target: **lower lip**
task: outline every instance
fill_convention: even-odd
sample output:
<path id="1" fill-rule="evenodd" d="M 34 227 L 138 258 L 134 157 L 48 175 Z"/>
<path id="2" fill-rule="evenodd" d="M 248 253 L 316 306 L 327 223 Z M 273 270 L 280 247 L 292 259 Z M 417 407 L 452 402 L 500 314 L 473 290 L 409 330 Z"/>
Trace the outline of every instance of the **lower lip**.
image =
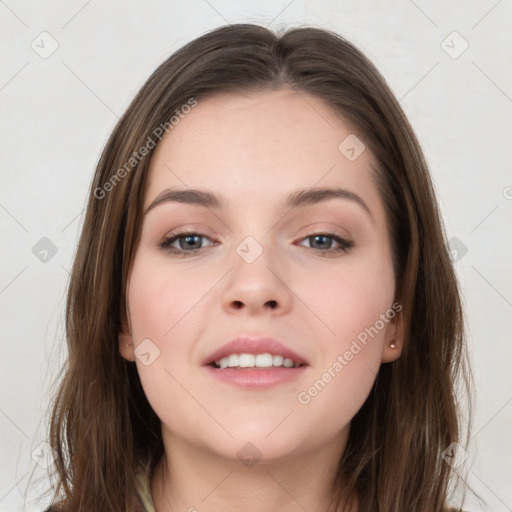
<path id="1" fill-rule="evenodd" d="M 306 369 L 307 365 L 305 365 L 294 368 L 275 367 L 271 368 L 250 368 L 240 369 L 228 368 L 220 369 L 209 365 L 205 367 L 214 377 L 226 383 L 243 388 L 256 389 L 266 388 L 289 382 L 301 376 Z"/>

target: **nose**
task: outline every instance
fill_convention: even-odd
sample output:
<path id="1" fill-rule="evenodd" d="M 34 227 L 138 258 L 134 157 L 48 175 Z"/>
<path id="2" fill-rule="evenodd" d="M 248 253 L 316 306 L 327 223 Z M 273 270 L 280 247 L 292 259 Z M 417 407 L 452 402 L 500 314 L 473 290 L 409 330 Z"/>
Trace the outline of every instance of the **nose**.
<path id="1" fill-rule="evenodd" d="M 292 303 L 292 293 L 288 283 L 289 277 L 275 262 L 271 262 L 264 251 L 252 264 L 245 261 L 237 255 L 234 261 L 234 267 L 228 276 L 227 282 L 223 290 L 223 307 L 229 314 L 243 314 L 255 316 L 265 314 L 282 315 L 289 311 Z"/>

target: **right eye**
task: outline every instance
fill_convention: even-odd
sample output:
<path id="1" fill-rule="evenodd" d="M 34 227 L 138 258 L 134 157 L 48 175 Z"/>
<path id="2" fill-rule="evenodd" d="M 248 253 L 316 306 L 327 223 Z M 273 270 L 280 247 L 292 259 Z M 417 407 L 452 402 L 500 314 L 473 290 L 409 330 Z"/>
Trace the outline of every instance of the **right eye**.
<path id="1" fill-rule="evenodd" d="M 190 231 L 184 231 L 179 233 L 174 233 L 166 237 L 158 244 L 161 249 L 169 253 L 179 255 L 185 257 L 193 255 L 203 248 L 201 241 L 201 239 L 210 239 L 201 233 Z M 177 242 L 179 247 L 172 246 Z"/>

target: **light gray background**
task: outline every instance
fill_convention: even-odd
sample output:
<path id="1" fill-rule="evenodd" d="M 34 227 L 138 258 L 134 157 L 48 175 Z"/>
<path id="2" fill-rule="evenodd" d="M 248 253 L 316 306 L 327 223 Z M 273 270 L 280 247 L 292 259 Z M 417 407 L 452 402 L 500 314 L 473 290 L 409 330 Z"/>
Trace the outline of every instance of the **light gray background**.
<path id="1" fill-rule="evenodd" d="M 510 1 L 411 1 L 329 0 L 242 1 L 210 0 L 133 2 L 84 0 L 35 2 L 8 0 L 0 2 L 0 53 L 1 178 L 0 202 L 1 246 L 0 307 L 2 315 L 0 373 L 0 511 L 22 510 L 28 479 L 44 478 L 46 456 L 44 416 L 47 410 L 50 384 L 64 358 L 63 325 L 64 296 L 81 223 L 87 192 L 99 154 L 116 121 L 150 73 L 177 48 L 206 31 L 229 22 L 257 22 L 273 27 L 309 24 L 334 30 L 360 47 L 381 70 L 414 126 L 430 164 L 449 238 L 459 239 L 457 270 L 464 293 L 470 345 L 477 386 L 477 403 L 471 451 L 465 465 L 471 486 L 488 501 L 489 509 L 470 498 L 465 507 L 470 510 L 512 511 L 512 411 L 511 344 L 512 314 L 511 235 L 512 215 L 512 70 L 512 7 Z M 57 247 L 57 254 L 37 257 L 31 249 L 45 236 Z M 34 505 L 38 490 L 28 491 L 26 510 L 41 511 L 46 501 Z M 59 46 L 53 54 L 47 55 L 54 40 Z"/>

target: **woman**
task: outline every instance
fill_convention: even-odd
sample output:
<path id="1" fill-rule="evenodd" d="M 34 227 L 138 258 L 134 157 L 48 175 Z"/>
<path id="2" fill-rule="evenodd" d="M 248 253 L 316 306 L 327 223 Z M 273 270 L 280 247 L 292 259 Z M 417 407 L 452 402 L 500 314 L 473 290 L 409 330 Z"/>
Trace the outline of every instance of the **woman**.
<path id="1" fill-rule="evenodd" d="M 69 361 L 53 407 L 49 439 L 56 452 L 57 482 L 52 510 L 81 511 L 269 510 L 438 512 L 448 510 L 448 486 L 464 454 L 456 387 L 459 377 L 469 392 L 470 376 L 464 342 L 461 303 L 426 162 L 411 126 L 382 76 L 361 52 L 337 34 L 314 28 L 297 28 L 278 36 L 261 26 L 240 24 L 219 28 L 191 42 L 171 56 L 148 79 L 115 128 L 103 152 L 90 191 L 87 212 L 71 276 L 66 314 Z"/>

